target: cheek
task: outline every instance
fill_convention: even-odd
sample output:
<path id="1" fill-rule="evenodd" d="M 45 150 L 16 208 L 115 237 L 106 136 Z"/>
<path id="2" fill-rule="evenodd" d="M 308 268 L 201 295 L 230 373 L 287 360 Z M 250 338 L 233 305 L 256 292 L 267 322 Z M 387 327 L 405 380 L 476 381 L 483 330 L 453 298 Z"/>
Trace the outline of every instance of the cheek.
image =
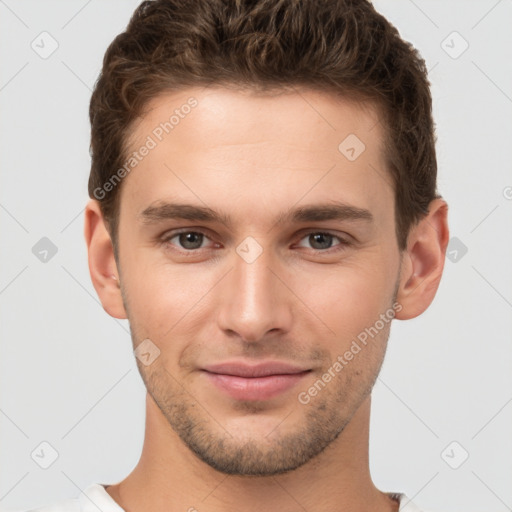
<path id="1" fill-rule="evenodd" d="M 301 295 L 298 294 L 313 312 L 335 333 L 336 339 L 341 340 L 347 340 L 356 335 L 367 326 L 372 325 L 379 316 L 389 307 L 388 303 L 391 297 L 390 286 L 390 276 L 383 269 L 382 262 L 366 263 L 358 265 L 339 267 L 328 273 L 318 274 L 314 277 L 307 278 L 301 287 Z"/>
<path id="2" fill-rule="evenodd" d="M 125 262 L 123 266 L 126 270 L 125 275 L 129 276 L 125 281 L 126 299 L 128 303 L 131 323 L 136 325 L 138 334 L 154 338 L 163 342 L 172 338 L 184 329 L 188 329 L 193 318 L 197 316 L 207 302 L 207 292 L 214 288 L 219 278 L 218 273 L 209 268 L 203 267 L 195 267 L 191 264 L 185 265 L 178 265 L 167 262 L 157 261 L 152 256 L 155 250 L 141 251 L 138 255 Z"/>

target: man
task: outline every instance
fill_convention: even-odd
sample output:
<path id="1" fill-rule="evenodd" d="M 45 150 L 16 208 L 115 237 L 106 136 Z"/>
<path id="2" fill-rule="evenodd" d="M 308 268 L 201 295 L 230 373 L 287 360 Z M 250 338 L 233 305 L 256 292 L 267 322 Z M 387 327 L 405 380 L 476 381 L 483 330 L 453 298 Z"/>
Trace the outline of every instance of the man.
<path id="1" fill-rule="evenodd" d="M 361 0 L 317 1 L 158 0 L 141 3 L 126 29 L 109 47 L 90 103 L 92 165 L 84 226 L 91 278 L 106 312 L 116 318 L 128 318 L 139 371 L 147 388 L 145 441 L 139 463 L 125 479 L 112 485 L 92 484 L 79 499 L 38 510 L 155 512 L 182 511 L 419 511 L 403 492 L 383 492 L 374 486 L 369 470 L 369 428 L 371 392 L 383 362 L 392 320 L 414 318 L 426 310 L 433 300 L 441 278 L 448 239 L 447 204 L 436 191 L 435 141 L 426 68 L 420 56 L 368 2 Z"/>

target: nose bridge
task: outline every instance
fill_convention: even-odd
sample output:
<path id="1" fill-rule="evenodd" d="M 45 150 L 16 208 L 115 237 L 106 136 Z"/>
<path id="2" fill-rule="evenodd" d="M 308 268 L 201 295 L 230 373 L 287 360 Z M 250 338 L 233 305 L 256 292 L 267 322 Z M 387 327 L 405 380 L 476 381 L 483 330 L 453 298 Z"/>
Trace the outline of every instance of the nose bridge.
<path id="1" fill-rule="evenodd" d="M 265 248 L 252 237 L 248 237 L 237 246 L 233 256 L 233 268 L 223 290 L 223 298 L 219 317 L 220 327 L 225 330 L 233 331 L 246 341 L 257 341 L 264 337 L 268 331 L 277 329 L 286 330 L 290 328 L 291 316 L 290 305 L 286 297 L 286 289 L 275 275 L 272 267 L 275 267 L 276 260 L 270 248 Z"/>

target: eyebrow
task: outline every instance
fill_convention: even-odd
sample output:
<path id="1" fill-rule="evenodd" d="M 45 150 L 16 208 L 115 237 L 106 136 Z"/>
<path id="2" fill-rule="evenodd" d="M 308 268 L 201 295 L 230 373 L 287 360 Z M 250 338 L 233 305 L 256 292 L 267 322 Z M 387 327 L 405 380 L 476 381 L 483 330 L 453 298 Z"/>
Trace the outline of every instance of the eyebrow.
<path id="1" fill-rule="evenodd" d="M 373 222 L 374 218 L 369 210 L 357 207 L 341 202 L 334 201 L 329 203 L 313 204 L 296 208 L 296 209 L 280 213 L 277 217 L 276 224 L 326 221 L 331 220 L 343 220 Z M 206 222 L 211 223 L 222 223 L 229 227 L 233 226 L 233 221 L 230 216 L 207 207 L 178 203 L 160 202 L 145 209 L 138 215 L 143 224 L 151 224 L 171 219 Z"/>

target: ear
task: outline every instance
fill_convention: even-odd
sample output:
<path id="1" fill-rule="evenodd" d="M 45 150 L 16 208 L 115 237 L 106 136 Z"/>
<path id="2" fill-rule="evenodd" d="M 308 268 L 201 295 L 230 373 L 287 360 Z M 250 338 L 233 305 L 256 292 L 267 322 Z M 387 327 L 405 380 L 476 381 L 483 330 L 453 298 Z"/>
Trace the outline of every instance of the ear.
<path id="1" fill-rule="evenodd" d="M 395 318 L 403 320 L 414 318 L 424 312 L 432 302 L 439 286 L 444 266 L 446 250 L 449 238 L 449 231 L 447 218 L 448 210 L 448 204 L 441 198 L 432 201 L 429 206 L 429 213 L 414 226 L 409 234 L 406 251 L 404 252 L 399 287 L 396 300 L 403 308 L 396 312 Z"/>
<path id="2" fill-rule="evenodd" d="M 111 239 L 104 220 L 99 204 L 98 200 L 90 200 L 86 206 L 85 211 L 85 215 L 84 234 L 88 251 L 88 262 L 90 274 L 93 285 L 106 312 L 113 317 L 121 319 L 126 319 L 127 317 L 122 298 L 118 271 L 114 255 Z"/>

